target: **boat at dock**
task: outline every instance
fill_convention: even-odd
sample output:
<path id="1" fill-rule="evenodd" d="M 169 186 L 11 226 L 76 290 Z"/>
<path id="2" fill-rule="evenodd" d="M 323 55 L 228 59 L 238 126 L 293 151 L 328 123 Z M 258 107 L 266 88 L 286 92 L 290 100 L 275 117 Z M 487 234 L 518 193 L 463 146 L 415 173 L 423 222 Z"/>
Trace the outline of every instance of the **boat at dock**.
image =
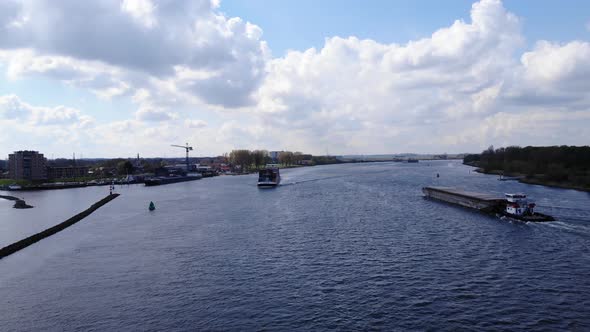
<path id="1" fill-rule="evenodd" d="M 271 166 L 267 166 L 266 168 L 259 171 L 259 176 L 257 185 L 262 188 L 277 187 L 280 183 L 281 179 L 279 169 L 278 167 Z"/>
<path id="2" fill-rule="evenodd" d="M 494 214 L 518 220 L 535 222 L 556 220 L 553 217 L 539 213 L 534 212 L 535 203 L 529 203 L 526 199 L 526 195 L 522 194 L 505 194 L 504 197 L 498 195 L 468 191 L 462 189 L 449 187 L 425 187 L 421 189 L 426 197 L 480 211 L 484 213 Z"/>
<path id="3" fill-rule="evenodd" d="M 202 175 L 198 173 L 194 174 L 190 174 L 186 176 L 166 176 L 147 178 L 144 180 L 145 186 L 154 186 L 182 182 L 198 180 L 202 178 Z"/>

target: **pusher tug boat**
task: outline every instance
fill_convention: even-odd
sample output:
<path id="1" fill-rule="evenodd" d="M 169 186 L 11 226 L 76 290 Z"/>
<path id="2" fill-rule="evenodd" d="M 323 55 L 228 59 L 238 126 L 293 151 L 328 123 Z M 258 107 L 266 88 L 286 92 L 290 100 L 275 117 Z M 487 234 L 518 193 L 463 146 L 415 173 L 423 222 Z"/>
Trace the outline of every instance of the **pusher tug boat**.
<path id="1" fill-rule="evenodd" d="M 535 212 L 534 213 L 535 203 L 527 201 L 527 195 L 520 193 L 515 194 L 505 194 L 506 200 L 506 206 L 504 210 L 501 214 L 506 217 L 518 220 L 525 221 L 539 222 L 544 221 L 554 221 L 555 219 L 551 216 Z"/>

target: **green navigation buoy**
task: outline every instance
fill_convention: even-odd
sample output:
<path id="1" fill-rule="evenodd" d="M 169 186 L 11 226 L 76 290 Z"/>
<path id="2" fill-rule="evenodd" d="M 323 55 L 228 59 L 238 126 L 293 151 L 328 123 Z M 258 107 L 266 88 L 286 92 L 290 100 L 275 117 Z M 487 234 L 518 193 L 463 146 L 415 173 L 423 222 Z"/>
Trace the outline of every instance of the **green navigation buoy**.
<path id="1" fill-rule="evenodd" d="M 150 211 L 154 211 L 155 209 L 155 204 L 151 201 L 149 205 L 149 209 Z"/>

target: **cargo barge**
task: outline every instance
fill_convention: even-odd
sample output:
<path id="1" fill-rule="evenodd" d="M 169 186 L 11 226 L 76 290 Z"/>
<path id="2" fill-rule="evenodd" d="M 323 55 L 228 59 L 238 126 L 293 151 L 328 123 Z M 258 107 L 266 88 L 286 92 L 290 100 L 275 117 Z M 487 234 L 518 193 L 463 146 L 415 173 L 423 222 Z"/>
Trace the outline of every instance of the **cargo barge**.
<path id="1" fill-rule="evenodd" d="M 144 180 L 145 186 L 155 186 L 168 184 L 182 182 L 198 180 L 202 178 L 202 174 L 194 174 L 196 175 L 180 176 L 158 177 L 147 178 Z"/>
<path id="2" fill-rule="evenodd" d="M 274 165 L 267 165 L 266 168 L 259 171 L 259 177 L 257 185 L 260 188 L 271 188 L 275 187 L 279 185 L 281 180 L 279 168 Z"/>
<path id="3" fill-rule="evenodd" d="M 525 194 L 505 194 L 505 198 L 497 195 L 467 191 L 461 189 L 449 187 L 425 187 L 421 189 L 426 197 L 461 206 L 468 208 L 475 209 L 484 213 L 500 215 L 512 219 L 537 222 L 556 220 L 552 217 L 541 213 L 534 212 L 535 204 L 527 202 Z"/>

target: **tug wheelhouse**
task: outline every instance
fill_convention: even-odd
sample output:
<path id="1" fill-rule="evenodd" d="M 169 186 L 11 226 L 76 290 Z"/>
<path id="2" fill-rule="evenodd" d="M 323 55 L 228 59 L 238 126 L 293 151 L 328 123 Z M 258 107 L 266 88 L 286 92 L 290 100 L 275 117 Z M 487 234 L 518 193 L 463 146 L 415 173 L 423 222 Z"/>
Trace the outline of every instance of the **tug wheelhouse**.
<path id="1" fill-rule="evenodd" d="M 518 193 L 520 194 L 505 194 L 506 200 L 507 201 L 506 208 L 506 213 L 517 216 L 532 215 L 534 214 L 534 210 L 535 204 L 533 203 L 529 203 L 525 194 Z"/>
<path id="2" fill-rule="evenodd" d="M 505 194 L 506 206 L 502 214 L 510 218 L 525 221 L 550 221 L 555 220 L 553 217 L 540 213 L 534 211 L 535 207 L 535 203 L 529 202 L 526 195 L 521 193 L 516 194 Z"/>

